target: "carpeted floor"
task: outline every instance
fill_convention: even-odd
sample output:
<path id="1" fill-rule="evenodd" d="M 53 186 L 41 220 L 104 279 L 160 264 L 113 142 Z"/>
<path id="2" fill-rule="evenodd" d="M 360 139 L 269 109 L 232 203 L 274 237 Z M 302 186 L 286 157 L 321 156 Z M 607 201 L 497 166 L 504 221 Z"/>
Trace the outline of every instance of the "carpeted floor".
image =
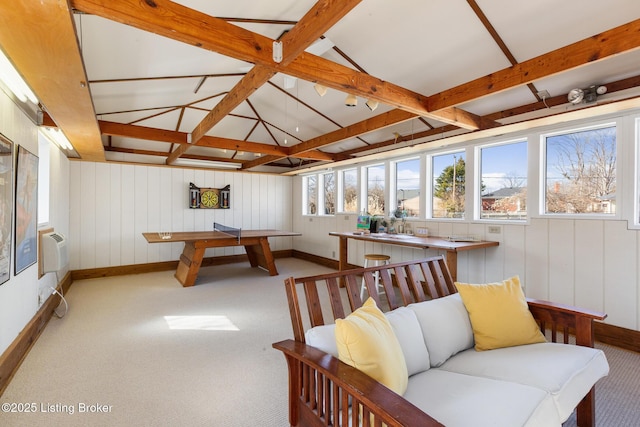
<path id="1" fill-rule="evenodd" d="M 323 267 L 297 259 L 278 259 L 280 276 L 271 277 L 263 270 L 249 268 L 248 263 L 204 268 L 195 287 L 182 289 L 171 271 L 137 275 L 76 281 L 67 296 L 69 311 L 63 319 L 53 318 L 19 369 L 0 401 L 19 404 L 35 411 L 19 413 L 0 413 L 0 426 L 166 426 L 281 427 L 287 425 L 287 372 L 284 357 L 271 347 L 272 343 L 292 336 L 283 282 L 285 277 L 318 274 L 329 271 Z M 612 368 L 610 376 L 600 381 L 597 390 L 598 426 L 640 426 L 639 354 L 604 346 Z M 565 423 L 566 427 L 576 426 L 572 417 Z"/>

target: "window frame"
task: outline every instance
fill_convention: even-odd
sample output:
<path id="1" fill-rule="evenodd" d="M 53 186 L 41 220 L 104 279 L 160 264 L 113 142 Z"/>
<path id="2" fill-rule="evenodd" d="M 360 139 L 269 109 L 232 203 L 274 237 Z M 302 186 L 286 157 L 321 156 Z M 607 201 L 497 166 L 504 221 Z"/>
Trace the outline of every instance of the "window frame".
<path id="1" fill-rule="evenodd" d="M 468 213 L 469 195 L 468 189 L 469 179 L 474 180 L 473 171 L 473 162 L 469 162 L 469 156 L 473 157 L 473 150 L 468 150 L 468 148 L 473 148 L 465 145 L 458 148 L 430 153 L 427 154 L 426 159 L 427 167 L 424 181 L 428 181 L 427 185 L 428 193 L 426 196 L 427 200 L 427 210 L 422 218 L 446 222 L 450 221 L 457 222 L 470 221 Z M 433 168 L 433 161 L 435 157 L 450 155 L 454 155 L 461 152 L 464 156 L 465 166 L 465 187 L 464 212 L 461 217 L 433 217 L 433 200 L 435 197 L 435 180 Z"/>
<path id="2" fill-rule="evenodd" d="M 318 173 L 318 177 L 316 181 L 318 186 L 317 193 L 317 216 L 335 216 L 337 213 L 337 192 L 336 173 L 333 171 L 326 171 L 324 172 Z M 327 175 L 332 175 L 334 182 L 334 213 L 325 213 L 326 207 L 326 188 L 325 181 Z M 322 189 L 322 198 L 320 193 Z"/>
<path id="3" fill-rule="evenodd" d="M 361 195 L 361 211 L 373 215 L 388 217 L 389 215 L 389 196 L 388 192 L 389 184 L 389 161 L 385 161 L 381 162 L 375 162 L 362 166 Z M 376 214 L 369 212 L 369 170 L 376 167 L 382 167 L 384 171 L 383 185 L 384 203 L 384 208 L 382 213 Z"/>
<path id="4" fill-rule="evenodd" d="M 388 204 L 388 216 L 393 216 L 398 206 L 398 188 L 398 164 L 410 161 L 418 161 L 418 180 L 419 184 L 417 189 L 419 193 L 419 212 L 418 216 L 407 216 L 405 220 L 416 220 L 424 218 L 424 196 L 423 181 L 422 177 L 424 172 L 423 161 L 424 156 L 418 155 L 413 156 L 397 158 L 389 161 L 390 177 L 389 181 Z"/>
<path id="5" fill-rule="evenodd" d="M 337 207 L 336 214 L 358 214 L 360 211 L 361 198 L 360 197 L 360 168 L 356 167 L 349 167 L 337 171 Z M 354 171 L 355 171 L 355 175 L 356 197 L 356 204 L 355 211 L 351 212 L 345 210 L 345 184 L 344 173 Z"/>
<path id="6" fill-rule="evenodd" d="M 582 219 L 613 220 L 618 220 L 622 219 L 622 212 L 624 207 L 621 202 L 621 194 L 624 187 L 621 184 L 624 170 L 624 166 L 620 160 L 621 146 L 620 142 L 622 138 L 621 134 L 624 124 L 620 117 L 615 117 L 611 118 L 602 118 L 598 120 L 575 123 L 539 133 L 539 152 L 538 169 L 539 175 L 537 193 L 537 215 L 542 218 Z M 546 194 L 547 166 L 547 146 L 546 141 L 548 137 L 563 135 L 605 128 L 614 126 L 616 138 L 615 146 L 616 158 L 616 211 L 614 214 L 598 213 L 550 213 L 546 212 Z M 528 212 L 528 217 L 532 218 L 533 212 Z"/>
<path id="7" fill-rule="evenodd" d="M 37 225 L 39 228 L 46 227 L 50 224 L 51 218 L 51 147 L 56 145 L 40 130 L 38 133 L 38 183 L 37 190 L 38 194 Z"/>
<path id="8" fill-rule="evenodd" d="M 317 216 L 318 214 L 318 179 L 318 173 L 308 174 L 303 176 L 302 183 L 302 216 Z M 309 179 L 315 178 L 316 186 L 316 213 L 309 213 Z"/>
<path id="9" fill-rule="evenodd" d="M 527 135 L 522 136 L 506 140 L 491 142 L 475 145 L 473 147 L 475 173 L 473 177 L 473 221 L 485 223 L 516 224 L 524 224 L 529 221 L 531 214 L 529 199 L 531 184 L 530 172 L 531 164 L 530 160 L 531 146 L 531 137 Z M 482 218 L 482 185 L 483 181 L 482 176 L 482 150 L 486 148 L 491 148 L 519 143 L 524 143 L 526 147 L 526 164 L 527 196 L 526 198 L 527 208 L 525 217 L 521 219 L 500 219 Z"/>

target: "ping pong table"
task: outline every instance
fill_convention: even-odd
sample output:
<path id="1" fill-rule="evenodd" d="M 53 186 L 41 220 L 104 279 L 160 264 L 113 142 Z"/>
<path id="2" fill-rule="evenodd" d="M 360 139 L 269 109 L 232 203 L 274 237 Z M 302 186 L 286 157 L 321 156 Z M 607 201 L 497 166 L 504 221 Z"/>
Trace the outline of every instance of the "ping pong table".
<path id="1" fill-rule="evenodd" d="M 268 237 L 277 237 L 300 236 L 301 233 L 290 232 L 277 230 L 246 230 L 234 229 L 214 224 L 214 231 L 179 232 L 169 233 L 148 232 L 143 234 L 148 243 L 159 243 L 184 242 L 185 246 L 179 260 L 175 276 L 178 281 L 185 287 L 194 286 L 207 248 L 234 246 L 244 246 L 250 263 L 251 267 L 261 267 L 267 270 L 271 276 L 278 275 L 273 255 L 268 242 Z"/>

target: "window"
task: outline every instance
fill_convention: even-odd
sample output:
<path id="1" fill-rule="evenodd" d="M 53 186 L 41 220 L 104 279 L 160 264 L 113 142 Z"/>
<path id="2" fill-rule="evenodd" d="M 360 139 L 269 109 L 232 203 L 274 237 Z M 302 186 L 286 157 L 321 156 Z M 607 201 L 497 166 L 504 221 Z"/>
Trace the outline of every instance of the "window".
<path id="1" fill-rule="evenodd" d="M 399 210 L 408 217 L 420 217 L 420 158 L 405 160 L 396 162 L 395 185 L 396 183 L 396 210 Z"/>
<path id="2" fill-rule="evenodd" d="M 481 176 L 480 201 L 480 218 L 495 220 L 519 220 L 526 219 L 527 171 L 527 141 L 516 142 L 480 148 L 480 172 Z"/>
<path id="3" fill-rule="evenodd" d="M 304 188 L 306 188 L 305 199 L 304 201 L 305 211 L 304 213 L 308 215 L 313 215 L 317 214 L 317 175 L 311 175 L 304 178 Z"/>
<path id="4" fill-rule="evenodd" d="M 38 164 L 38 209 L 37 207 L 38 224 L 48 224 L 50 219 L 50 190 L 49 186 L 50 180 L 50 143 L 49 139 L 40 133 L 38 133 L 38 155 L 39 159 Z"/>
<path id="5" fill-rule="evenodd" d="M 328 173 L 322 174 L 323 194 L 323 213 L 326 215 L 333 215 L 336 213 L 335 206 L 336 196 L 335 192 L 336 188 L 335 183 L 335 173 Z"/>
<path id="6" fill-rule="evenodd" d="M 385 215 L 385 165 L 376 165 L 374 166 L 370 166 L 366 168 L 367 174 L 367 212 L 371 215 Z"/>
<path id="7" fill-rule="evenodd" d="M 358 190 L 357 169 L 349 169 L 341 172 L 342 174 L 342 212 L 357 213 L 358 205 Z"/>
<path id="8" fill-rule="evenodd" d="M 465 156 L 464 152 L 457 152 L 432 157 L 432 186 L 433 190 L 432 213 L 432 218 L 463 218 L 465 213 L 464 201 L 465 199 Z"/>
<path id="9" fill-rule="evenodd" d="M 544 145 L 546 158 L 545 177 L 545 213 L 560 214 L 616 214 L 616 126 L 609 126 L 546 136 Z"/>

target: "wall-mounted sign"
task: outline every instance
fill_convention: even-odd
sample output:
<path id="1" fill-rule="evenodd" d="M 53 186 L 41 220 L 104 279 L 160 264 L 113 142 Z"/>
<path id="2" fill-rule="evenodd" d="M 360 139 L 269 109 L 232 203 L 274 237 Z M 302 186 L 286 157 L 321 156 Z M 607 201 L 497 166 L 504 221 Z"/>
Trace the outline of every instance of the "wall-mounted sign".
<path id="1" fill-rule="evenodd" d="M 190 182 L 189 187 L 189 208 L 194 209 L 230 209 L 230 185 L 228 185 L 223 188 L 201 188 Z"/>

